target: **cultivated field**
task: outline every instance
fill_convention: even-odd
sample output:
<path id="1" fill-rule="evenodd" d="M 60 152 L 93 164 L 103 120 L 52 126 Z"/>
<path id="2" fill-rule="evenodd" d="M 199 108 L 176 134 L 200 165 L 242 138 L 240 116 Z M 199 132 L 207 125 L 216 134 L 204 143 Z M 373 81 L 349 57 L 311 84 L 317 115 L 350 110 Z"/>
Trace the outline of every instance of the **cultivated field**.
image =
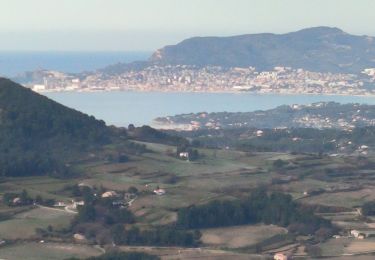
<path id="1" fill-rule="evenodd" d="M 87 257 L 99 255 L 102 253 L 102 250 L 89 246 L 83 245 L 66 244 L 52 243 L 38 243 L 30 242 L 28 243 L 22 243 L 10 246 L 6 246 L 0 247 L 0 258 L 4 259 L 13 260 L 27 259 L 30 260 L 60 260 L 67 259 L 73 257 L 85 258 Z"/>
<path id="2" fill-rule="evenodd" d="M 254 187 L 266 186 L 268 190 L 282 192 L 291 194 L 299 203 L 328 206 L 334 213 L 322 213 L 323 217 L 330 219 L 345 230 L 370 228 L 373 223 L 366 223 L 359 215 L 354 207 L 360 207 L 364 202 L 374 200 L 375 172 L 360 165 L 356 165 L 356 157 L 334 157 L 310 155 L 293 155 L 285 153 L 249 153 L 227 150 L 198 149 L 202 157 L 196 162 L 181 160 L 169 155 L 176 147 L 164 145 L 145 143 L 151 152 L 135 156 L 130 156 L 130 161 L 125 163 L 110 163 L 103 159 L 102 153 L 111 152 L 114 147 L 110 146 L 103 151 L 99 151 L 93 158 L 82 162 L 77 166 L 81 171 L 81 176 L 73 179 L 56 179 L 49 177 L 36 177 L 3 179 L 0 185 L 0 195 L 6 192 L 20 192 L 24 189 L 32 196 L 40 195 L 44 198 L 50 198 L 60 201 L 69 202 L 74 198 L 66 189 L 67 185 L 82 183 L 117 191 L 125 191 L 132 185 L 139 190 L 138 196 L 129 209 L 136 215 L 139 226 L 144 227 L 168 224 L 176 221 L 178 208 L 199 204 L 218 199 L 231 199 L 247 197 Z M 233 227 L 201 230 L 204 249 L 169 249 L 144 247 L 136 249 L 155 252 L 164 259 L 226 259 L 235 257 L 235 259 L 249 259 L 250 255 L 233 253 L 234 249 L 250 247 L 278 234 L 287 232 L 281 227 L 258 225 L 252 226 Z M 74 215 L 62 210 L 39 208 L 11 208 L 1 204 L 0 213 L 14 213 L 11 218 L 0 222 L 0 239 L 22 239 L 34 237 L 36 228 L 45 228 L 50 224 L 56 229 L 68 226 Z M 321 245 L 324 256 L 338 256 L 372 251 L 375 245 L 372 240 L 359 241 L 345 238 L 327 241 Z M 14 245 L 20 248 L 12 257 L 10 247 L 0 248 L 0 258 L 13 259 L 22 259 L 22 255 L 28 250 L 38 259 L 38 254 L 49 256 L 44 259 L 61 259 L 59 255 L 64 245 L 49 244 L 45 245 L 32 243 Z M 67 245 L 71 252 L 78 255 L 88 252 L 95 255 L 96 249 Z M 166 189 L 166 194 L 162 196 L 153 195 L 153 191 L 157 186 Z M 280 168 L 275 167 L 274 162 L 280 159 L 287 163 Z M 284 248 L 276 248 L 266 252 L 271 254 Z M 260 257 L 251 254 L 251 259 Z M 81 253 L 77 248 L 83 248 Z"/>
<path id="3" fill-rule="evenodd" d="M 133 251 L 146 252 L 154 255 L 158 255 L 162 260 L 190 260 L 197 259 L 220 260 L 234 259 L 239 260 L 247 260 L 251 259 L 258 260 L 265 260 L 270 258 L 255 254 L 246 254 L 223 250 L 218 249 L 200 248 L 189 248 L 167 247 L 133 247 L 123 246 L 119 248 L 123 251 Z"/>
<path id="4" fill-rule="evenodd" d="M 362 254 L 375 253 L 375 239 L 368 239 L 362 240 L 351 238 L 341 238 L 337 239 L 332 239 L 321 245 L 322 253 L 323 256 L 340 256 Z"/>
<path id="5" fill-rule="evenodd" d="M 205 245 L 210 246 L 226 248 L 238 248 L 251 246 L 275 235 L 282 234 L 286 234 L 287 230 L 283 228 L 272 225 L 248 225 L 246 226 L 241 226 L 222 228 L 214 228 L 210 229 L 202 230 L 202 236 L 201 240 Z"/>
<path id="6" fill-rule="evenodd" d="M 0 238 L 5 239 L 23 239 L 32 237 L 35 233 L 36 228 L 46 228 L 50 225 L 57 229 L 63 228 L 68 226 L 73 216 L 71 213 L 66 212 L 62 210 L 55 209 L 41 208 L 36 208 L 34 209 L 17 214 L 11 219 L 0 222 Z"/>

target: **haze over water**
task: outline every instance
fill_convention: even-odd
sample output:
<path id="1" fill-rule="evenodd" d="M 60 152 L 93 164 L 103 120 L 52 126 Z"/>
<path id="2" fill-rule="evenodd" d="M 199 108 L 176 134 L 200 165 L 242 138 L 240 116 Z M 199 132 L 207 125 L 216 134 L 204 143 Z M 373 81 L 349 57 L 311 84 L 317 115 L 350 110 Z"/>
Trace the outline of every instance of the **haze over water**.
<path id="1" fill-rule="evenodd" d="M 144 60 L 148 59 L 152 52 L 118 51 L 105 51 L 93 52 L 71 51 L 56 52 L 52 51 L 0 51 L 0 76 L 13 77 L 25 71 L 32 71 L 41 69 L 54 70 L 70 73 L 77 73 L 85 71 L 92 71 L 121 62 L 125 63 L 140 60 Z"/>

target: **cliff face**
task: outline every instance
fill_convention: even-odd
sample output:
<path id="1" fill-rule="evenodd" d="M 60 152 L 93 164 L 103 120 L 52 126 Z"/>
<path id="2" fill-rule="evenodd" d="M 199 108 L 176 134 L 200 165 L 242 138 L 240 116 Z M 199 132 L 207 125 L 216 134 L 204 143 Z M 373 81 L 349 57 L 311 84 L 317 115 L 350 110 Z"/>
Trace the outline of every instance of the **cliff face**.
<path id="1" fill-rule="evenodd" d="M 357 73 L 366 68 L 375 67 L 375 38 L 367 36 L 357 36 L 348 34 L 337 28 L 321 27 L 316 27 L 285 34 L 254 34 L 226 37 L 198 37 L 187 39 L 176 45 L 170 45 L 156 51 L 150 59 L 151 63 L 166 65 L 167 64 L 178 64 L 204 66 L 211 65 L 217 65 L 225 67 L 244 67 L 253 66 L 260 70 L 264 70 L 271 69 L 276 66 L 289 66 L 295 68 L 301 68 L 312 71 Z"/>

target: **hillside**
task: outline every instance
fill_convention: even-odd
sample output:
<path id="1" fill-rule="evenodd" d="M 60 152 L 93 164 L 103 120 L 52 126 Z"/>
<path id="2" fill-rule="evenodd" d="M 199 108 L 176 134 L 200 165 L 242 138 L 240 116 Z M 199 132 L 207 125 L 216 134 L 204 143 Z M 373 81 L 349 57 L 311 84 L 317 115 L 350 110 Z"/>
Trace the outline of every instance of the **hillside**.
<path id="1" fill-rule="evenodd" d="M 374 126 L 375 110 L 375 105 L 357 104 L 342 104 L 334 102 L 320 102 L 307 105 L 283 105 L 270 110 L 249 112 L 237 112 L 195 113 L 156 118 L 155 123 L 162 128 L 171 129 L 190 129 L 194 130 L 201 129 L 224 129 L 247 128 L 257 128 L 261 129 L 270 128 L 309 128 L 326 129 L 331 128 L 345 130 L 362 127 L 370 126 Z"/>
<path id="2" fill-rule="evenodd" d="M 155 52 L 151 58 L 151 62 L 162 65 L 171 64 L 197 65 L 198 66 L 217 65 L 225 67 L 246 67 L 251 66 L 255 67 L 259 70 L 269 70 L 276 66 L 289 66 L 295 68 L 301 68 L 312 71 L 357 73 L 368 67 L 375 67 L 375 44 L 374 37 L 350 35 L 337 28 L 323 27 L 316 27 L 285 34 L 273 34 L 269 33 L 244 35 L 228 37 L 196 37 L 185 40 L 178 44 L 167 46 Z"/>
<path id="3" fill-rule="evenodd" d="M 99 121 L 94 118 L 69 108 L 63 106 L 45 97 L 35 93 L 7 79 L 0 78 L 0 175 L 13 176 L 43 174 L 54 172 L 59 175 L 64 174 L 66 170 L 65 165 L 69 158 L 91 147 L 104 144 L 109 142 L 111 130 L 107 127 L 103 121 Z"/>

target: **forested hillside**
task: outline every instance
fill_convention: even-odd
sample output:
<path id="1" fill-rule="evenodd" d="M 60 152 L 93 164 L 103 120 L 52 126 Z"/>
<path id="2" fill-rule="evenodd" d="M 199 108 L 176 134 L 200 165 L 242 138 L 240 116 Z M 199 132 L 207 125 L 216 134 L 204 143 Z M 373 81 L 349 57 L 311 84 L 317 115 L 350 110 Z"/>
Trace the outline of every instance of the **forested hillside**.
<path id="1" fill-rule="evenodd" d="M 101 145 L 110 142 L 111 129 L 106 126 L 104 122 L 69 108 L 63 106 L 45 97 L 35 93 L 7 79 L 0 78 L 0 174 L 3 176 L 13 176 L 36 175 L 51 173 L 58 175 L 65 175 L 67 170 L 65 166 L 70 156 L 74 156 L 74 152 L 80 152 L 97 145 Z"/>

